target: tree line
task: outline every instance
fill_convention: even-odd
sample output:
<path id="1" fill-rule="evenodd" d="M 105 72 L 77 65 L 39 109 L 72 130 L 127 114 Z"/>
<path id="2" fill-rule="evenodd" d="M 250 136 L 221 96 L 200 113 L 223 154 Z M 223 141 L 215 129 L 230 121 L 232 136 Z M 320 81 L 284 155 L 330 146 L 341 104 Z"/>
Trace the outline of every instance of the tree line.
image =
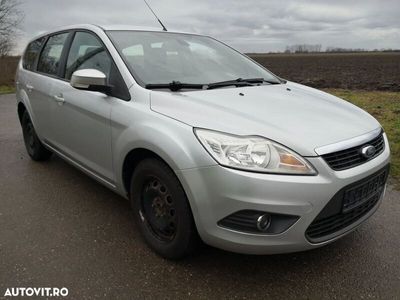
<path id="1" fill-rule="evenodd" d="M 366 52 L 400 52 L 400 50 L 398 49 L 379 49 L 369 50 L 362 48 L 348 48 L 328 46 L 325 50 L 322 50 L 322 45 L 320 44 L 298 44 L 294 45 L 286 46 L 284 53 L 317 53 L 321 52 L 332 53 L 343 53 Z"/>

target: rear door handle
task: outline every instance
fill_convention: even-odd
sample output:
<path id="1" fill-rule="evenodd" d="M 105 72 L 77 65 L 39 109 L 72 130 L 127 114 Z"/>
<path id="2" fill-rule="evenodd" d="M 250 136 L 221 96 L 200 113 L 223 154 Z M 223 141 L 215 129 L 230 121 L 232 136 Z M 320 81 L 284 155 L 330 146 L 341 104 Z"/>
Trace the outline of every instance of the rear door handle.
<path id="1" fill-rule="evenodd" d="M 26 87 L 28 91 L 32 91 L 34 88 L 32 85 L 28 84 L 26 84 Z"/>
<path id="2" fill-rule="evenodd" d="M 53 96 L 56 102 L 60 104 L 62 104 L 66 101 L 65 100 L 62 95 L 55 95 Z"/>

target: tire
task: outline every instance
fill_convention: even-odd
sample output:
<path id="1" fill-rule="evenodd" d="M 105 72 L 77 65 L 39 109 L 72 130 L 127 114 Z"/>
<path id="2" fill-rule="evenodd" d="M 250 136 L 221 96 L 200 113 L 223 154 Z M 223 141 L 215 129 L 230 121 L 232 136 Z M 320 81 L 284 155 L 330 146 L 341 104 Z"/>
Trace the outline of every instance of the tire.
<path id="1" fill-rule="evenodd" d="M 199 239 L 189 204 L 185 193 L 178 179 L 172 170 L 164 163 L 156 159 L 145 159 L 137 165 L 131 179 L 130 199 L 133 210 L 134 218 L 145 241 L 156 253 L 165 258 L 177 260 L 189 255 L 193 253 L 199 244 Z"/>
<path id="2" fill-rule="evenodd" d="M 38 137 L 36 133 L 32 122 L 27 111 L 26 110 L 23 114 L 21 122 L 25 146 L 28 153 L 32 160 L 37 161 L 43 161 L 47 160 L 51 157 L 52 153 L 43 146 Z"/>

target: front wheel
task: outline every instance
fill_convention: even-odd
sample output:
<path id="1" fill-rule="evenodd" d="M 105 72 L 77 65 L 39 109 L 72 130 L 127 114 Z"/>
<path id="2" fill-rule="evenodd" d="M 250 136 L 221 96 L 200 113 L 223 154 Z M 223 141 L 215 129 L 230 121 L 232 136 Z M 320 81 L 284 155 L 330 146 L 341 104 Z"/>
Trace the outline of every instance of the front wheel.
<path id="1" fill-rule="evenodd" d="M 139 163 L 134 172 L 131 181 L 131 187 L 130 196 L 135 220 L 147 244 L 156 252 L 163 257 L 171 259 L 178 259 L 188 255 L 194 251 L 197 245 L 199 240 L 190 207 L 184 191 L 178 179 L 172 170 L 164 163 L 156 159 L 146 159 Z"/>
<path id="2" fill-rule="evenodd" d="M 43 161 L 47 160 L 51 157 L 52 153 L 43 146 L 38 137 L 35 131 L 33 124 L 27 111 L 26 110 L 23 114 L 21 121 L 22 128 L 24 141 L 26 149 L 29 155 L 33 160 L 38 161 Z"/>

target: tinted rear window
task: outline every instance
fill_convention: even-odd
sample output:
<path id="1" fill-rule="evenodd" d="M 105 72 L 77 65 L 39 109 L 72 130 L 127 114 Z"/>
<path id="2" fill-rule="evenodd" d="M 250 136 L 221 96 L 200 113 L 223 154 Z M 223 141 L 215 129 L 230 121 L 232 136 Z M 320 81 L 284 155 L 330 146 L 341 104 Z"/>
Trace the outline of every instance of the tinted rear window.
<path id="1" fill-rule="evenodd" d="M 27 48 L 24 55 L 23 60 L 23 68 L 29 70 L 33 71 L 34 69 L 34 65 L 37 57 L 45 40 L 45 36 L 30 43 Z"/>
<path id="2" fill-rule="evenodd" d="M 58 72 L 59 65 L 63 48 L 69 33 L 63 33 L 54 35 L 49 38 L 40 56 L 37 68 L 38 71 L 47 74 L 56 76 Z"/>

